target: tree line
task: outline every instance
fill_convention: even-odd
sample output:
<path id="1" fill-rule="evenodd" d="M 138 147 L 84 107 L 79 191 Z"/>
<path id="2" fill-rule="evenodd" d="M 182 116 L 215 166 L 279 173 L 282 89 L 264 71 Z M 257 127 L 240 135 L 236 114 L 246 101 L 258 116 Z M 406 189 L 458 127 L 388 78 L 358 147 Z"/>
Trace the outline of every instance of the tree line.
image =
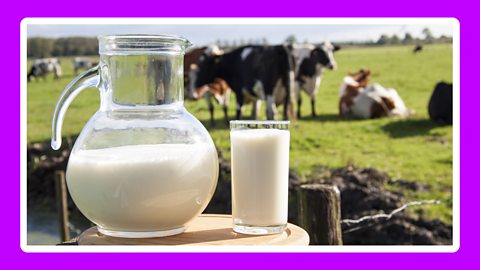
<path id="1" fill-rule="evenodd" d="M 380 45 L 393 44 L 423 44 L 442 43 L 451 42 L 452 38 L 443 35 L 439 37 L 434 37 L 431 32 L 429 28 L 424 28 L 422 31 L 422 38 L 414 38 L 410 33 L 406 32 L 403 38 L 402 38 L 395 34 L 390 36 L 385 34 L 381 35 L 379 39 L 377 40 L 376 44 Z"/>
<path id="2" fill-rule="evenodd" d="M 436 37 L 432 34 L 429 28 L 422 29 L 422 35 L 419 37 L 413 37 L 410 33 L 406 33 L 402 36 L 395 34 L 391 35 L 383 34 L 375 41 L 349 42 L 341 42 L 340 44 L 346 45 L 367 46 L 372 46 L 395 45 L 414 45 L 412 44 L 418 45 L 440 43 L 451 43 L 453 38 L 443 35 Z"/>
<path id="3" fill-rule="evenodd" d="M 94 37 L 70 37 L 53 39 L 47 38 L 36 37 L 27 39 L 27 57 L 38 58 L 64 56 L 77 56 L 98 55 L 98 40 Z M 429 29 L 423 29 L 421 37 L 414 37 L 408 32 L 402 37 L 396 34 L 390 35 L 385 34 L 381 35 L 379 39 L 375 41 L 347 42 L 340 42 L 341 45 L 368 46 L 399 45 L 442 43 L 451 43 L 453 38 L 445 36 L 434 37 Z M 234 48 L 240 46 L 249 44 L 264 45 L 268 44 L 267 38 L 262 38 L 246 40 L 242 39 L 238 40 L 216 40 L 216 44 L 224 48 Z M 285 41 L 286 43 L 298 42 L 295 35 L 289 35 Z"/>
<path id="4" fill-rule="evenodd" d="M 34 38 L 28 38 L 27 43 L 27 57 L 40 58 L 50 57 L 65 56 L 73 56 L 94 55 L 98 55 L 98 42 L 97 38 L 91 37 L 77 37 L 59 38 L 55 39 L 47 38 L 36 37 Z"/>

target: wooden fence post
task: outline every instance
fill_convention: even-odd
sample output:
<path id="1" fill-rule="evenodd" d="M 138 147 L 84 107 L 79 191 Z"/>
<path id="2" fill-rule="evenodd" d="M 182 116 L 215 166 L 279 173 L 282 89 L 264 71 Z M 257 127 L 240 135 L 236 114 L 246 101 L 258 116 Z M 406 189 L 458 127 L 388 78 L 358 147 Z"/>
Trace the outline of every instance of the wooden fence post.
<path id="1" fill-rule="evenodd" d="M 337 187 L 331 185 L 313 184 L 307 184 L 305 185 L 301 185 L 299 190 L 300 212 L 299 218 L 300 224 L 310 235 L 310 244 L 315 245 L 342 245 L 342 236 L 340 220 L 341 219 L 340 202 L 340 193 Z"/>
<path id="2" fill-rule="evenodd" d="M 68 225 L 68 212 L 67 191 L 65 179 L 65 173 L 62 171 L 55 171 L 55 183 L 56 195 L 57 205 L 58 217 L 60 237 L 62 242 L 70 240 L 70 237 Z"/>

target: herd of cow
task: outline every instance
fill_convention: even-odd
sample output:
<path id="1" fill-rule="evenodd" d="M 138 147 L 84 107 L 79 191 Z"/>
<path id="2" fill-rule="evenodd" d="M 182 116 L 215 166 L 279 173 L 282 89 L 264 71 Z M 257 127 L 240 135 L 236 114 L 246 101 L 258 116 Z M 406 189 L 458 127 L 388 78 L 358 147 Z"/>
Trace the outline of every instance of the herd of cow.
<path id="1" fill-rule="evenodd" d="M 274 46 L 244 46 L 225 53 L 217 47 L 208 47 L 198 48 L 186 54 L 185 59 L 186 88 L 189 89 L 188 96 L 195 99 L 205 96 L 209 105 L 211 125 L 214 125 L 214 110 L 211 98 L 214 97 L 223 108 L 226 122 L 228 122 L 227 108 L 230 93 L 234 91 L 236 98 L 236 118 L 240 119 L 242 115 L 242 106 L 248 103 L 253 103 L 252 110 L 252 118 L 257 119 L 262 102 L 266 102 L 266 113 L 267 119 L 274 119 L 277 111 L 277 106 L 284 106 L 284 119 L 291 117 L 301 118 L 301 91 L 305 91 L 311 101 L 311 116 L 316 117 L 315 104 L 315 99 L 321 83 L 323 73 L 327 70 L 334 70 L 338 67 L 334 57 L 334 52 L 341 49 L 328 41 L 318 45 L 308 44 L 294 44 Z M 361 70 L 357 73 L 347 75 L 341 85 L 340 94 L 339 110 L 342 117 L 349 117 L 366 119 L 386 116 L 405 117 L 412 113 L 405 105 L 395 89 L 386 89 L 378 84 L 369 85 L 368 81 L 370 74 L 370 70 Z M 295 102 L 297 106 L 297 111 L 295 116 L 292 108 Z"/>
<path id="2" fill-rule="evenodd" d="M 270 46 L 247 45 L 225 52 L 216 46 L 210 46 L 192 49 L 185 54 L 184 65 L 185 97 L 195 100 L 206 98 L 210 114 L 210 125 L 214 127 L 214 105 L 212 100 L 216 100 L 223 108 L 225 124 L 229 125 L 228 108 L 231 93 L 235 93 L 236 107 L 236 119 L 242 119 L 242 108 L 245 104 L 252 103 L 252 118 L 257 119 L 263 102 L 266 102 L 266 116 L 268 120 L 276 119 L 277 106 L 283 106 L 283 119 L 301 118 L 301 92 L 305 91 L 311 100 L 311 116 L 316 117 L 315 102 L 324 71 L 337 69 L 334 52 L 341 48 L 329 42 L 325 42 L 318 45 L 308 44 L 290 44 Z M 384 117 L 406 117 L 414 112 L 409 110 L 395 89 L 385 88 L 377 83 L 369 84 L 370 70 L 362 69 L 357 72 L 348 74 L 340 84 L 339 113 L 341 117 L 366 119 Z M 435 89 L 429 104 L 429 112 L 432 120 L 437 121 L 432 115 L 437 116 L 441 122 L 451 123 L 452 105 L 452 85 L 440 83 Z M 53 73 L 55 78 L 59 78 L 62 74 L 60 62 L 56 57 L 33 60 L 28 77 L 29 82 L 33 77 L 44 77 L 49 73 Z M 97 64 L 86 58 L 76 57 L 72 60 L 75 74 L 81 69 L 87 69 Z M 295 114 L 294 104 L 298 106 Z"/>
<path id="3" fill-rule="evenodd" d="M 227 111 L 230 93 L 234 91 L 236 98 L 236 119 L 242 119 L 242 106 L 248 103 L 253 103 L 252 110 L 252 118 L 256 119 L 262 102 L 266 102 L 266 113 L 267 119 L 274 119 L 277 111 L 277 106 L 284 106 L 283 117 L 287 119 L 294 116 L 301 119 L 301 91 L 306 92 L 311 101 L 311 115 L 315 118 L 315 99 L 321 83 L 323 73 L 327 70 L 334 70 L 338 67 L 334 57 L 334 52 L 341 49 L 327 41 L 319 45 L 307 44 L 294 44 L 274 46 L 244 46 L 225 53 L 215 46 L 194 49 L 185 55 L 185 87 L 188 91 L 188 97 L 195 99 L 205 96 L 209 107 L 211 127 L 214 125 L 214 109 L 212 101 L 212 97 L 222 106 L 225 117 L 225 122 L 229 123 Z M 369 84 L 370 70 L 362 69 L 357 72 L 348 74 L 340 85 L 339 110 L 340 117 L 367 119 L 383 117 L 407 117 L 415 112 L 407 108 L 397 91 L 392 88 L 385 88 L 377 83 Z M 435 88 L 428 106 L 429 115 L 433 121 L 448 124 L 452 124 L 452 85 L 441 82 Z M 292 108 L 295 101 L 297 105 L 297 111 L 295 116 Z M 415 54 L 423 49 L 418 46 L 414 50 Z"/>

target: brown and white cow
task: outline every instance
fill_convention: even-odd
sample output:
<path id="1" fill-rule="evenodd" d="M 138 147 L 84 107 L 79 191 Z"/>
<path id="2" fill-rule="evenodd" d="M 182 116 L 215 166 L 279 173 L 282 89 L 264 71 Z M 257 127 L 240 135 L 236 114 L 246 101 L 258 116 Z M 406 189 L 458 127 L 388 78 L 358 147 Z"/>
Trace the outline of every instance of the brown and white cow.
<path id="1" fill-rule="evenodd" d="M 191 84 L 194 82 L 190 79 L 195 75 L 198 68 L 198 64 L 202 55 L 220 55 L 224 53 L 218 46 L 214 45 L 209 45 L 211 46 L 206 46 L 192 49 L 187 52 L 184 57 L 184 84 L 186 92 L 185 93 L 185 97 L 191 99 L 197 99 L 193 96 L 195 95 L 195 89 Z"/>
<path id="2" fill-rule="evenodd" d="M 197 100 L 204 97 L 208 106 L 210 114 L 210 126 L 214 127 L 215 123 L 214 118 L 214 106 L 212 101 L 212 97 L 221 106 L 224 113 L 225 124 L 228 126 L 229 121 L 228 112 L 228 108 L 231 90 L 225 80 L 216 77 L 212 82 L 197 88 L 195 84 L 198 74 L 198 64 L 203 58 L 213 56 L 218 56 L 223 54 L 223 51 L 214 45 L 193 49 L 186 54 L 184 60 L 184 75 L 185 89 L 189 89 L 187 96 L 191 99 Z"/>
<path id="3" fill-rule="evenodd" d="M 213 127 L 215 126 L 214 115 L 214 106 L 212 100 L 212 98 L 221 106 L 224 113 L 224 121 L 226 126 L 229 126 L 228 107 L 230 98 L 231 90 L 226 81 L 220 78 L 215 78 L 213 82 L 203 86 L 195 88 L 194 94 L 194 98 L 197 99 L 204 97 L 207 103 L 208 108 L 210 113 L 210 126 Z"/>
<path id="4" fill-rule="evenodd" d="M 394 88 L 385 88 L 377 83 L 370 85 L 368 84 L 371 71 L 362 69 L 356 73 L 350 74 L 344 78 L 340 88 L 340 93 L 339 112 L 342 117 L 350 117 L 354 118 L 367 119 L 385 117 L 405 117 L 411 114 L 413 111 L 408 110 L 403 101 Z"/>

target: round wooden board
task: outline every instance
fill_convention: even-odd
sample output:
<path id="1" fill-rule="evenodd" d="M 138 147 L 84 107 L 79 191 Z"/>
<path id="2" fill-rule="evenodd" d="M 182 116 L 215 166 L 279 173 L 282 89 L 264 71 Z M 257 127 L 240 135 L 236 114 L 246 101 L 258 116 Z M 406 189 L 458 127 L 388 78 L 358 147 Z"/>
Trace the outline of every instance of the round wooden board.
<path id="1" fill-rule="evenodd" d="M 286 230 L 280 234 L 255 236 L 235 233 L 232 229 L 232 219 L 230 215 L 217 215 L 205 214 L 198 217 L 190 223 L 186 231 L 181 234 L 167 237 L 151 238 L 139 238 L 135 239 L 127 238 L 121 238 L 106 236 L 98 232 L 96 227 L 92 227 L 81 234 L 78 238 L 78 245 L 309 245 L 309 237 L 306 231 L 299 227 L 289 223 Z"/>

